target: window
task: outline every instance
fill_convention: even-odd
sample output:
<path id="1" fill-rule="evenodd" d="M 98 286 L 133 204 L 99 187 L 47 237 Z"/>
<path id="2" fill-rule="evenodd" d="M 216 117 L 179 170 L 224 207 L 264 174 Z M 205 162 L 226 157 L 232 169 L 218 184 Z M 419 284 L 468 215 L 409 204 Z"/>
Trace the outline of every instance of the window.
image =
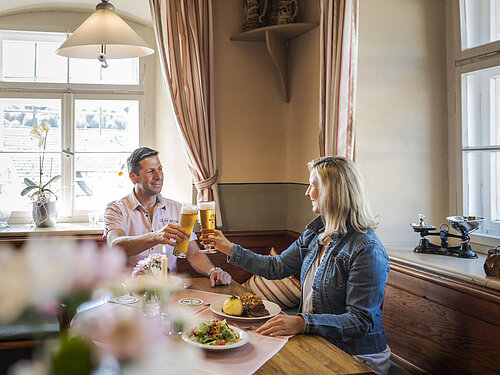
<path id="1" fill-rule="evenodd" d="M 500 40 L 500 1 L 496 0 L 461 0 L 460 25 L 461 23 L 461 48 L 464 50 L 487 44 L 494 41 Z"/>
<path id="2" fill-rule="evenodd" d="M 62 178 L 50 187 L 58 197 L 58 209 L 60 220 L 82 220 L 89 211 L 103 211 L 106 203 L 130 193 L 131 187 L 126 168 L 126 159 L 132 150 L 139 147 L 145 102 L 144 87 L 141 83 L 139 59 L 110 60 L 108 69 L 102 68 L 97 60 L 69 59 L 56 55 L 55 50 L 69 36 L 64 33 L 49 33 L 0 30 L 0 182 L 9 200 L 1 203 L 11 206 L 13 222 L 27 222 L 31 216 L 29 198 L 20 196 L 25 176 L 38 182 L 39 150 L 37 141 L 30 133 L 36 123 L 46 122 L 49 127 L 42 181 L 47 182 L 51 176 L 61 174 Z"/>
<path id="3" fill-rule="evenodd" d="M 454 40 L 454 46 L 448 46 L 451 58 L 451 75 L 454 79 L 449 85 L 450 106 L 456 109 L 450 113 L 451 136 L 450 140 L 451 162 L 450 166 L 451 186 L 456 185 L 457 196 L 456 209 L 465 215 L 480 216 L 486 218 L 477 233 L 491 237 L 500 236 L 500 20 L 500 0 L 458 0 L 452 3 L 451 16 L 460 27 L 460 33 L 455 33 L 447 40 Z M 489 244 L 487 239 L 476 236 L 475 241 Z M 453 165 L 459 165 L 459 171 L 453 172 Z"/>

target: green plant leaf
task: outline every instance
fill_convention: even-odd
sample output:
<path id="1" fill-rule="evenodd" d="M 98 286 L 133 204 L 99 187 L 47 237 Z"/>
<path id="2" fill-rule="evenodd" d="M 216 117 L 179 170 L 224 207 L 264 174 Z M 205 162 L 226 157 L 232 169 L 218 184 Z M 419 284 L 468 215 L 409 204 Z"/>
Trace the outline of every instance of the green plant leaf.
<path id="1" fill-rule="evenodd" d="M 84 339 L 77 337 L 72 337 L 70 338 L 65 338 L 61 339 L 59 348 L 56 352 L 52 354 L 52 365 L 53 373 L 59 375 L 65 375 L 69 374 L 74 375 L 86 375 L 91 374 L 96 367 L 96 365 L 92 356 L 92 350 L 89 344 Z"/>
<path id="2" fill-rule="evenodd" d="M 31 180 L 28 178 L 24 178 L 24 183 L 28 186 L 36 186 L 36 183 Z"/>
<path id="3" fill-rule="evenodd" d="M 24 196 L 29 192 L 34 189 L 38 188 L 38 186 L 27 186 L 29 187 L 24 188 L 21 193 L 22 196 Z"/>
<path id="4" fill-rule="evenodd" d="M 42 190 L 44 189 L 50 184 L 60 179 L 61 177 L 61 175 L 56 175 L 58 176 L 55 176 L 49 180 L 46 184 L 42 186 Z"/>

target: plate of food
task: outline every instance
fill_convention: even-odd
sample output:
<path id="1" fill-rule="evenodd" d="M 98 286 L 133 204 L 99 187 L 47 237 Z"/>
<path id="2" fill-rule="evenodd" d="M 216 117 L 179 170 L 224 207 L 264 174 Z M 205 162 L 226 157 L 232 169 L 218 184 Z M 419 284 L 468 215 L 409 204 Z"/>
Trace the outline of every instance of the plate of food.
<path id="1" fill-rule="evenodd" d="M 233 296 L 213 302 L 210 307 L 213 312 L 221 316 L 237 320 L 253 320 L 268 319 L 282 312 L 280 306 L 273 302 L 261 299 L 261 297 L 257 295 L 249 293 L 244 293 L 239 296 Z"/>
<path id="2" fill-rule="evenodd" d="M 225 319 L 221 321 L 214 319 L 208 322 L 204 321 L 200 322 L 198 326 L 182 333 L 182 337 L 184 341 L 190 344 L 204 349 L 213 350 L 226 350 L 236 348 L 245 345 L 249 340 L 249 335 L 243 330 L 234 326 L 228 325 Z"/>

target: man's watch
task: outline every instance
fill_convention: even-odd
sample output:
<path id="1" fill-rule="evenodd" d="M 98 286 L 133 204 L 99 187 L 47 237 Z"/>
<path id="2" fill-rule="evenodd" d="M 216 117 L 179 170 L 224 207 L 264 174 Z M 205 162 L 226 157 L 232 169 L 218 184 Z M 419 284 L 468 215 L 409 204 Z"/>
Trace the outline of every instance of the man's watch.
<path id="1" fill-rule="evenodd" d="M 208 277 L 210 277 L 212 273 L 213 272 L 217 270 L 223 271 L 222 270 L 220 267 L 213 267 L 213 268 L 209 270 L 208 275 Z"/>

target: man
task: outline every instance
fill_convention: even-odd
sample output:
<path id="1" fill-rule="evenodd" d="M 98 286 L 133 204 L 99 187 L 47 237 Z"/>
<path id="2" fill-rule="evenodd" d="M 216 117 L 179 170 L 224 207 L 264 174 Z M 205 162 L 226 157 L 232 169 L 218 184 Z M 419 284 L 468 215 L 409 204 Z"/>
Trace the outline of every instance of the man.
<path id="1" fill-rule="evenodd" d="M 163 185 L 163 174 L 162 165 L 158 157 L 158 151 L 146 147 L 142 147 L 133 151 L 127 160 L 129 176 L 134 185 L 132 193 L 122 199 L 109 203 L 104 214 L 105 229 L 104 236 L 109 246 L 119 246 L 127 253 L 130 265 L 135 265 L 137 261 L 146 257 L 151 252 L 162 253 L 165 247 L 170 271 L 176 271 L 176 258 L 173 254 L 173 245 L 187 238 L 187 232 L 179 225 L 182 205 L 178 202 L 162 197 L 160 193 Z M 192 233 L 189 240 L 187 259 L 195 270 L 209 277 L 211 286 L 229 284 L 231 279 L 230 275 L 221 269 L 214 266 L 205 254 L 200 252 L 196 240 L 196 234 Z"/>

